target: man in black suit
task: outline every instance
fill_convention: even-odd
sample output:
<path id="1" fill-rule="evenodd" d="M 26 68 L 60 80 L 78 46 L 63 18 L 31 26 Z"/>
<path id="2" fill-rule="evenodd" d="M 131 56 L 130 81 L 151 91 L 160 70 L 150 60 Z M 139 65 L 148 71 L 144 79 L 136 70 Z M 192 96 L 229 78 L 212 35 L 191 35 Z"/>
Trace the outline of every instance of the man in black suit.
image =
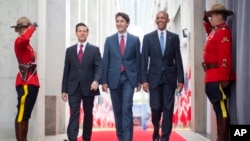
<path id="1" fill-rule="evenodd" d="M 143 90 L 150 93 L 150 104 L 152 115 L 152 121 L 154 128 L 153 137 L 153 141 L 158 141 L 159 139 L 162 141 L 168 141 L 172 128 L 172 120 L 174 104 L 174 98 L 176 87 L 179 92 L 183 89 L 184 77 L 183 67 L 182 60 L 180 50 L 180 44 L 178 35 L 171 32 L 166 29 L 167 25 L 170 21 L 167 13 L 163 11 L 159 11 L 156 16 L 156 22 L 158 29 L 144 36 L 142 48 L 142 62 L 141 60 L 142 68 L 142 74 Z M 162 122 L 161 124 L 162 134 L 160 139 L 159 131 L 161 116 L 162 112 L 163 114 Z"/>
<path id="2" fill-rule="evenodd" d="M 82 137 L 84 141 L 91 141 L 92 127 L 93 118 L 92 111 L 93 107 L 94 97 L 95 96 L 100 94 L 98 87 L 102 72 L 102 59 L 100 53 L 99 48 L 95 46 L 88 43 L 87 40 L 88 33 L 89 31 L 87 26 L 83 23 L 78 23 L 76 26 L 76 35 L 78 39 L 78 43 L 66 49 L 66 53 L 64 69 L 62 84 L 62 100 L 66 102 L 68 99 L 70 110 L 70 117 L 68 126 L 67 130 L 67 134 L 70 141 L 76 141 L 77 139 L 79 127 L 79 123 L 80 105 L 82 101 L 82 106 L 84 111 L 84 115 L 83 130 Z"/>

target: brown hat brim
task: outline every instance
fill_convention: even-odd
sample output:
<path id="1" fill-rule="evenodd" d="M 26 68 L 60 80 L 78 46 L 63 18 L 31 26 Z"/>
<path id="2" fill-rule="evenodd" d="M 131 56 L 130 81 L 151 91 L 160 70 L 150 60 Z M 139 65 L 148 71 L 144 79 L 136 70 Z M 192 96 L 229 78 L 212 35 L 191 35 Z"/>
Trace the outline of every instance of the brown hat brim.
<path id="1" fill-rule="evenodd" d="M 26 24 L 20 24 L 11 26 L 11 28 L 22 27 L 27 27 L 31 25 L 30 23 Z"/>
<path id="2" fill-rule="evenodd" d="M 233 15 L 233 12 L 229 10 L 212 10 L 208 11 L 204 14 L 209 17 L 214 13 L 221 12 L 223 12 L 227 14 L 227 16 L 229 16 Z"/>

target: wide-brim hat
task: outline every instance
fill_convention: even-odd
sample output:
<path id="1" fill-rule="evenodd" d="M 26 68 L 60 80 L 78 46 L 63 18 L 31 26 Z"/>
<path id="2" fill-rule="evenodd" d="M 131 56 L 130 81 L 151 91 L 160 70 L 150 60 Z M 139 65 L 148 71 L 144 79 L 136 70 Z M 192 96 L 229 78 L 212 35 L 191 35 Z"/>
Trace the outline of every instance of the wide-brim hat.
<path id="1" fill-rule="evenodd" d="M 22 27 L 30 26 L 31 24 L 31 22 L 27 17 L 23 16 L 24 17 L 20 17 L 17 21 L 17 24 L 12 26 L 11 27 L 11 28 Z"/>
<path id="2" fill-rule="evenodd" d="M 226 13 L 228 17 L 229 16 L 234 14 L 233 13 L 231 10 L 226 9 L 224 5 L 222 4 L 215 4 L 213 5 L 212 5 L 211 9 L 204 14 L 209 17 L 214 13 L 221 12 L 222 12 Z"/>

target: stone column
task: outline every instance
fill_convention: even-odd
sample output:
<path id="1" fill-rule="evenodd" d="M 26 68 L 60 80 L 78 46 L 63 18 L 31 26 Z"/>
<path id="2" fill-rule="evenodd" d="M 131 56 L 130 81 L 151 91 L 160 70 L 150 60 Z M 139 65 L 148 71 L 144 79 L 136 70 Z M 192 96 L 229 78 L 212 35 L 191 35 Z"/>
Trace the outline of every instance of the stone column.
<path id="1" fill-rule="evenodd" d="M 96 46 L 99 40 L 99 32 L 100 30 L 99 25 L 100 7 L 99 2 L 100 4 L 99 0 L 91 0 L 91 2 L 87 0 L 85 0 L 84 6 L 83 4 L 82 6 L 82 10 L 85 9 L 84 14 L 86 15 L 81 16 L 80 19 L 82 21 L 86 21 L 85 23 L 87 24 L 89 28 L 89 32 L 88 41 Z"/>
<path id="2" fill-rule="evenodd" d="M 70 8 L 69 13 L 70 11 L 70 17 L 69 22 L 70 26 L 69 30 L 70 36 L 70 41 L 68 45 L 69 46 L 73 44 L 77 43 L 75 28 L 76 24 L 80 22 L 82 22 L 86 24 L 86 21 L 81 21 L 80 19 L 80 15 L 79 15 L 81 12 L 81 15 L 85 15 L 83 11 L 80 11 L 81 7 L 83 9 L 85 9 L 84 4 L 85 6 L 85 0 L 70 0 Z"/>
<path id="3" fill-rule="evenodd" d="M 202 23 L 202 20 L 205 2 L 204 0 L 193 0 L 189 2 L 190 6 L 191 11 L 192 10 L 190 15 L 190 46 L 189 44 L 190 50 L 189 48 L 190 59 L 191 73 L 192 77 L 191 81 L 192 97 L 191 101 L 192 111 L 191 129 L 196 132 L 205 133 L 206 125 L 206 103 L 206 96 L 204 92 L 204 82 L 203 84 L 204 73 L 201 66 L 203 52 L 203 48 L 205 40 L 205 34 Z"/>
<path id="4" fill-rule="evenodd" d="M 36 108 L 35 106 L 36 118 L 36 122 L 34 122 L 34 124 L 35 130 L 30 130 L 29 128 L 30 135 L 31 133 L 37 136 L 33 139 L 28 138 L 28 140 L 41 141 L 43 141 L 45 136 L 44 131 L 44 127 L 45 127 L 44 123 L 45 117 L 45 108 L 44 110 L 45 98 L 45 62 L 46 64 L 45 59 L 46 51 L 45 53 L 46 47 L 46 1 L 41 1 L 37 0 L 36 8 L 37 12 L 37 17 L 35 21 L 39 26 L 37 29 L 37 54 L 38 58 L 37 62 L 38 66 L 38 72 L 40 84 L 39 95 L 38 93 Z"/>
<path id="5" fill-rule="evenodd" d="M 111 36 L 110 35 L 115 33 L 116 32 L 115 21 L 115 15 L 117 11 L 117 2 L 114 2 L 117 0 L 111 0 L 107 1 L 101 1 L 99 2 L 100 8 L 98 20 L 98 25 L 99 31 L 97 36 L 99 36 L 96 45 L 98 45 L 102 54 L 104 47 L 104 43 L 106 39 L 107 36 Z"/>
<path id="6" fill-rule="evenodd" d="M 61 89 L 63 69 L 64 63 L 66 43 L 66 0 L 47 0 L 45 5 L 46 13 L 46 21 L 44 24 L 46 25 L 44 29 L 46 31 L 44 51 L 43 60 L 45 60 L 45 88 L 46 86 L 45 93 L 45 135 L 54 135 L 60 133 L 65 133 L 65 127 L 66 129 L 65 120 L 65 109 L 66 105 L 61 99 Z"/>

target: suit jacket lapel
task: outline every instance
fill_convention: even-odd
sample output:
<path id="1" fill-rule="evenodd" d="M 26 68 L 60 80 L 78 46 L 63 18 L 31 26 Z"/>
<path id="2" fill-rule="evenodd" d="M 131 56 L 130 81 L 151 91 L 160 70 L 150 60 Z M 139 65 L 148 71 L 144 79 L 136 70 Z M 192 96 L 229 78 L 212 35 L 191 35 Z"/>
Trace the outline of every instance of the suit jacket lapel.
<path id="1" fill-rule="evenodd" d="M 84 54 L 82 58 L 82 64 L 86 61 L 83 61 L 87 58 L 89 57 L 87 57 L 89 53 L 88 52 L 89 44 L 87 43 L 84 50 Z"/>
<path id="2" fill-rule="evenodd" d="M 78 61 L 78 57 L 77 44 L 76 44 L 72 50 L 72 57 L 74 57 L 75 63 L 79 64 Z"/>
<path id="3" fill-rule="evenodd" d="M 128 53 L 129 48 L 131 41 L 130 43 L 131 37 L 129 33 L 127 33 L 127 39 L 124 41 L 126 41 L 125 44 L 124 57 L 126 54 L 127 51 Z"/>
<path id="4" fill-rule="evenodd" d="M 154 42 L 156 43 L 157 51 L 158 49 L 158 54 L 162 55 L 160 42 L 157 30 L 153 33 L 154 35 L 153 34 Z"/>
<path id="5" fill-rule="evenodd" d="M 116 51 L 120 53 L 121 56 L 120 46 L 119 41 L 118 33 L 116 33 L 114 37 L 113 35 L 113 39 L 115 46 L 114 50 L 115 48 L 116 50 Z"/>
<path id="6" fill-rule="evenodd" d="M 114 37 L 115 47 L 117 48 L 114 48 L 118 51 L 116 52 L 120 52 L 119 53 L 122 58 L 122 56 L 120 48 L 119 37 L 117 32 Z M 126 51 L 127 42 L 125 42 L 125 49 L 124 56 Z"/>
<path id="7" fill-rule="evenodd" d="M 171 33 L 168 31 L 167 30 L 166 43 L 165 47 L 164 56 L 166 53 L 167 55 L 169 51 L 171 47 L 170 48 L 170 43 L 172 39 Z"/>

